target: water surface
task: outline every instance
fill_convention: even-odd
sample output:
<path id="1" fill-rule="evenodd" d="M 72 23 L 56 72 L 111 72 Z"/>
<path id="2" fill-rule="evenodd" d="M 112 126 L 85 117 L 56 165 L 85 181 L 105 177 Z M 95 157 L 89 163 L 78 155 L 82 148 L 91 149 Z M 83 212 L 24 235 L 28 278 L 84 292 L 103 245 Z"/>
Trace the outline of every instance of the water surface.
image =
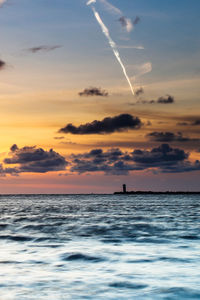
<path id="1" fill-rule="evenodd" d="M 128 299 L 200 299 L 200 195 L 161 195 L 156 195 L 8 195 L 0 196 L 0 300 L 27 300 L 96 299 L 111 299 L 115 300 Z"/>

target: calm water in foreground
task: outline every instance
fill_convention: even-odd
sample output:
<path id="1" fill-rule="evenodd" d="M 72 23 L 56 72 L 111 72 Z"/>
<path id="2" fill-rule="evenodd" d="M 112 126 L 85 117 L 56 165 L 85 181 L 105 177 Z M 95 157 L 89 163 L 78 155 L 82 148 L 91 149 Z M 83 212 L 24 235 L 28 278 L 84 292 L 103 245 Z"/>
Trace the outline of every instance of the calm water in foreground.
<path id="1" fill-rule="evenodd" d="M 103 299 L 154 299 L 200 299 L 200 195 L 85 195 L 20 195 L 16 196 L 0 196 L 0 300 L 31 300 L 90 299 L 94 300 Z"/>

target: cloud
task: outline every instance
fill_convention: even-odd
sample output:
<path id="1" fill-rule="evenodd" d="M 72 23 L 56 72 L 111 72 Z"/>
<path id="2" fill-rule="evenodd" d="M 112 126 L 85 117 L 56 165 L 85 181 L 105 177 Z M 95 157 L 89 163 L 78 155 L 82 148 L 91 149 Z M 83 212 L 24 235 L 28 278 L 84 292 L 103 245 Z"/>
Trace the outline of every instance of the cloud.
<path id="1" fill-rule="evenodd" d="M 131 49 L 144 50 L 145 49 L 144 46 L 140 46 L 139 44 L 139 46 L 129 45 L 118 45 L 117 48 L 120 49 Z"/>
<path id="2" fill-rule="evenodd" d="M 174 97 L 169 95 L 164 96 L 166 97 L 160 97 L 156 100 L 141 100 L 137 101 L 137 104 L 157 104 L 155 103 L 160 104 L 173 104 L 175 101 Z"/>
<path id="3" fill-rule="evenodd" d="M 70 170 L 72 172 L 77 172 L 80 174 L 88 172 L 103 172 L 107 174 L 123 175 L 127 174 L 130 168 L 130 166 L 124 164 L 123 162 L 124 154 L 120 149 L 116 148 L 115 148 L 105 151 L 105 152 L 101 149 L 94 149 L 87 153 L 75 155 L 72 155 L 72 165 L 73 165 Z"/>
<path id="4" fill-rule="evenodd" d="M 18 146 L 15 144 L 13 144 L 10 149 L 11 152 L 14 152 L 18 150 Z"/>
<path id="5" fill-rule="evenodd" d="M 120 9 L 119 9 L 115 6 L 111 4 L 106 0 L 100 0 L 100 1 L 108 11 L 112 13 L 117 15 L 121 15 L 122 13 Z M 96 2 L 96 0 L 91 0 L 88 2 Z"/>
<path id="6" fill-rule="evenodd" d="M 4 177 L 8 174 L 12 175 L 13 176 L 17 176 L 19 172 L 18 171 L 16 168 L 4 168 L 2 164 L 0 164 L 0 176 L 3 177 Z"/>
<path id="7" fill-rule="evenodd" d="M 186 121 L 188 118 L 188 121 L 179 122 L 175 125 L 180 126 L 200 126 L 200 119 L 196 117 L 192 116 L 187 117 L 189 118 L 186 117 Z"/>
<path id="8" fill-rule="evenodd" d="M 159 148 L 154 148 L 150 151 L 144 150 L 134 150 L 132 154 L 134 154 L 132 158 L 135 163 L 142 165 L 146 168 L 147 167 L 161 167 L 165 166 L 167 167 L 168 165 L 175 164 L 180 161 L 184 161 L 187 157 L 188 159 L 188 154 L 184 152 L 185 151 L 177 148 L 172 148 L 167 144 L 162 144 Z"/>
<path id="9" fill-rule="evenodd" d="M 61 136 L 59 137 L 54 137 L 55 140 L 61 140 L 65 138 L 66 137 Z"/>
<path id="10" fill-rule="evenodd" d="M 94 149 L 89 152 L 81 154 L 72 155 L 72 166 L 70 170 L 72 172 L 76 172 L 80 174 L 86 173 L 99 172 L 104 172 L 105 174 L 120 175 L 127 175 L 131 171 L 137 171 L 148 170 L 160 172 L 164 173 L 187 172 L 200 170 L 200 162 L 198 161 L 192 163 L 188 160 L 189 154 L 183 150 L 178 148 L 172 148 L 167 144 L 163 144 L 158 147 L 150 150 L 145 150 L 137 149 L 131 152 L 124 152 L 117 148 L 111 149 L 104 151 L 101 149 Z"/>
<path id="11" fill-rule="evenodd" d="M 189 161 L 189 155 L 190 154 L 179 148 L 173 148 L 167 144 L 162 144 L 158 147 L 153 148 L 149 150 L 137 149 L 130 151 L 123 151 L 118 148 L 112 148 L 104 151 L 100 148 L 94 149 L 86 153 L 72 154 L 70 157 L 70 163 L 65 160 L 65 158 L 58 153 L 52 150 L 46 151 L 41 148 L 27 146 L 19 149 L 16 144 L 14 144 L 8 157 L 3 160 L 4 166 L 0 163 L 0 176 L 5 176 L 8 174 L 16 176 L 23 172 L 40 173 L 45 173 L 53 171 L 59 171 L 66 170 L 67 166 L 69 172 L 73 173 L 75 172 L 80 174 L 96 172 L 102 172 L 106 174 L 117 175 L 126 175 L 133 171 L 144 171 L 144 170 L 163 173 L 174 173 L 198 171 L 200 170 L 200 162 L 197 160 L 194 162 Z M 11 167 L 7 167 L 6 165 L 11 165 Z"/>
<path id="12" fill-rule="evenodd" d="M 166 95 L 168 96 L 158 98 L 157 103 L 165 104 L 169 104 L 174 103 L 174 97 L 169 95 Z"/>
<path id="13" fill-rule="evenodd" d="M 198 119 L 194 121 L 190 124 L 193 126 L 200 126 L 200 119 Z"/>
<path id="14" fill-rule="evenodd" d="M 136 72 L 136 77 L 139 77 L 152 71 L 152 64 L 151 62 L 147 62 L 141 65 L 137 65 L 133 66 Z M 134 78 L 135 80 L 135 77 Z"/>
<path id="15" fill-rule="evenodd" d="M 118 19 L 118 20 L 122 26 L 123 27 L 128 31 L 126 32 L 130 32 L 132 31 L 134 27 L 133 28 L 133 24 L 131 20 L 132 19 L 127 18 L 123 16 Z"/>
<path id="16" fill-rule="evenodd" d="M 135 91 L 135 94 L 137 97 L 144 93 L 144 89 L 141 87 Z"/>
<path id="17" fill-rule="evenodd" d="M 171 132 L 152 132 L 146 135 L 151 141 L 162 142 L 176 142 L 174 141 L 180 142 L 184 142 L 191 141 L 191 139 L 189 138 L 183 137 L 182 133 L 180 132 L 179 132 L 176 134 L 175 134 Z"/>
<path id="18" fill-rule="evenodd" d="M 133 22 L 134 25 L 137 25 L 141 20 L 139 16 L 136 16 L 136 17 Z"/>
<path id="19" fill-rule="evenodd" d="M 123 132 L 128 130 L 139 129 L 142 125 L 142 123 L 140 119 L 129 114 L 122 114 L 117 116 L 104 118 L 104 119 L 100 121 L 96 120 L 90 123 L 83 124 L 77 127 L 72 124 L 68 124 L 63 128 L 59 129 L 59 133 L 67 133 L 83 135 L 86 134 L 110 134 L 116 132 Z"/>
<path id="20" fill-rule="evenodd" d="M 190 124 L 186 122 L 179 122 L 175 125 L 180 126 L 188 126 Z"/>
<path id="21" fill-rule="evenodd" d="M 52 171 L 58 171 L 65 170 L 66 167 L 68 163 L 63 156 L 56 152 L 51 149 L 48 151 L 46 151 L 41 148 L 36 148 L 35 146 L 31 147 L 27 146 L 19 149 L 15 143 L 10 149 L 11 150 L 10 157 L 4 159 L 4 163 L 6 164 L 17 165 L 16 167 L 12 169 L 14 174 L 15 173 L 29 172 L 38 173 L 46 173 Z M 5 171 L 6 173 L 6 168 Z"/>
<path id="22" fill-rule="evenodd" d="M 85 90 L 81 92 L 78 94 L 81 96 L 98 96 L 107 97 L 109 95 L 107 91 L 101 89 L 101 88 L 92 87 L 90 88 L 83 89 Z"/>
<path id="23" fill-rule="evenodd" d="M 43 45 L 39 46 L 30 48 L 27 49 L 27 51 L 32 53 L 43 52 L 41 51 L 46 52 L 52 51 L 54 50 L 63 47 L 60 45 L 54 45 L 52 46 Z"/>
<path id="24" fill-rule="evenodd" d="M 131 19 L 124 17 L 126 16 L 121 16 L 118 20 L 122 26 L 122 27 L 126 28 L 127 32 L 131 32 L 134 28 L 134 26 L 138 24 L 140 20 L 141 19 L 137 16 L 134 20 L 133 22 Z"/>
<path id="25" fill-rule="evenodd" d="M 0 70 L 4 69 L 6 67 L 6 63 L 2 60 L 0 58 Z"/>

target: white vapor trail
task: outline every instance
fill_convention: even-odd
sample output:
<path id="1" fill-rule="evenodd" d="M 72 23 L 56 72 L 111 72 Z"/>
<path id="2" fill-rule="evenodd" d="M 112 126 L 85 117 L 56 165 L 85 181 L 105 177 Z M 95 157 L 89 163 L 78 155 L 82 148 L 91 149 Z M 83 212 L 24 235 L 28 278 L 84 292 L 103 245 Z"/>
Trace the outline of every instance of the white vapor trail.
<path id="1" fill-rule="evenodd" d="M 87 5 L 89 5 L 93 3 L 96 3 L 96 0 L 89 0 L 87 3 Z"/>
<path id="2" fill-rule="evenodd" d="M 126 79 L 130 87 L 132 93 L 134 96 L 134 91 L 131 83 L 126 71 L 126 69 L 124 65 L 121 60 L 120 55 L 115 42 L 114 42 L 110 36 L 109 30 L 103 22 L 99 14 L 93 6 L 92 5 L 92 9 L 94 13 L 94 15 L 101 28 L 103 33 L 106 37 L 108 40 L 109 44 L 111 47 L 115 56 L 117 59 L 122 69 Z M 96 1 L 94 0 L 90 0 L 89 3 L 91 3 L 91 1 Z"/>

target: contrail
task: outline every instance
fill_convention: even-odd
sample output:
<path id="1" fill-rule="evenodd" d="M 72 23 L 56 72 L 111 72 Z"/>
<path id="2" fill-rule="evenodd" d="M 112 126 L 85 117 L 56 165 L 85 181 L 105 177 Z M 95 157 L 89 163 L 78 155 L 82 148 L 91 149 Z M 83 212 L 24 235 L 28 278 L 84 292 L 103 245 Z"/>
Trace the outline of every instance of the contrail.
<path id="1" fill-rule="evenodd" d="M 114 54 L 118 61 L 122 69 L 126 79 L 130 87 L 132 93 L 134 96 L 134 91 L 132 85 L 128 76 L 124 65 L 121 60 L 120 55 L 115 42 L 114 42 L 110 36 L 109 30 L 103 22 L 99 14 L 93 6 L 92 5 L 92 9 L 94 13 L 94 15 L 101 28 L 103 33 L 106 37 L 107 38 L 110 45 L 112 49 Z M 96 2 L 91 0 L 87 2 L 88 6 L 90 4 Z"/>

